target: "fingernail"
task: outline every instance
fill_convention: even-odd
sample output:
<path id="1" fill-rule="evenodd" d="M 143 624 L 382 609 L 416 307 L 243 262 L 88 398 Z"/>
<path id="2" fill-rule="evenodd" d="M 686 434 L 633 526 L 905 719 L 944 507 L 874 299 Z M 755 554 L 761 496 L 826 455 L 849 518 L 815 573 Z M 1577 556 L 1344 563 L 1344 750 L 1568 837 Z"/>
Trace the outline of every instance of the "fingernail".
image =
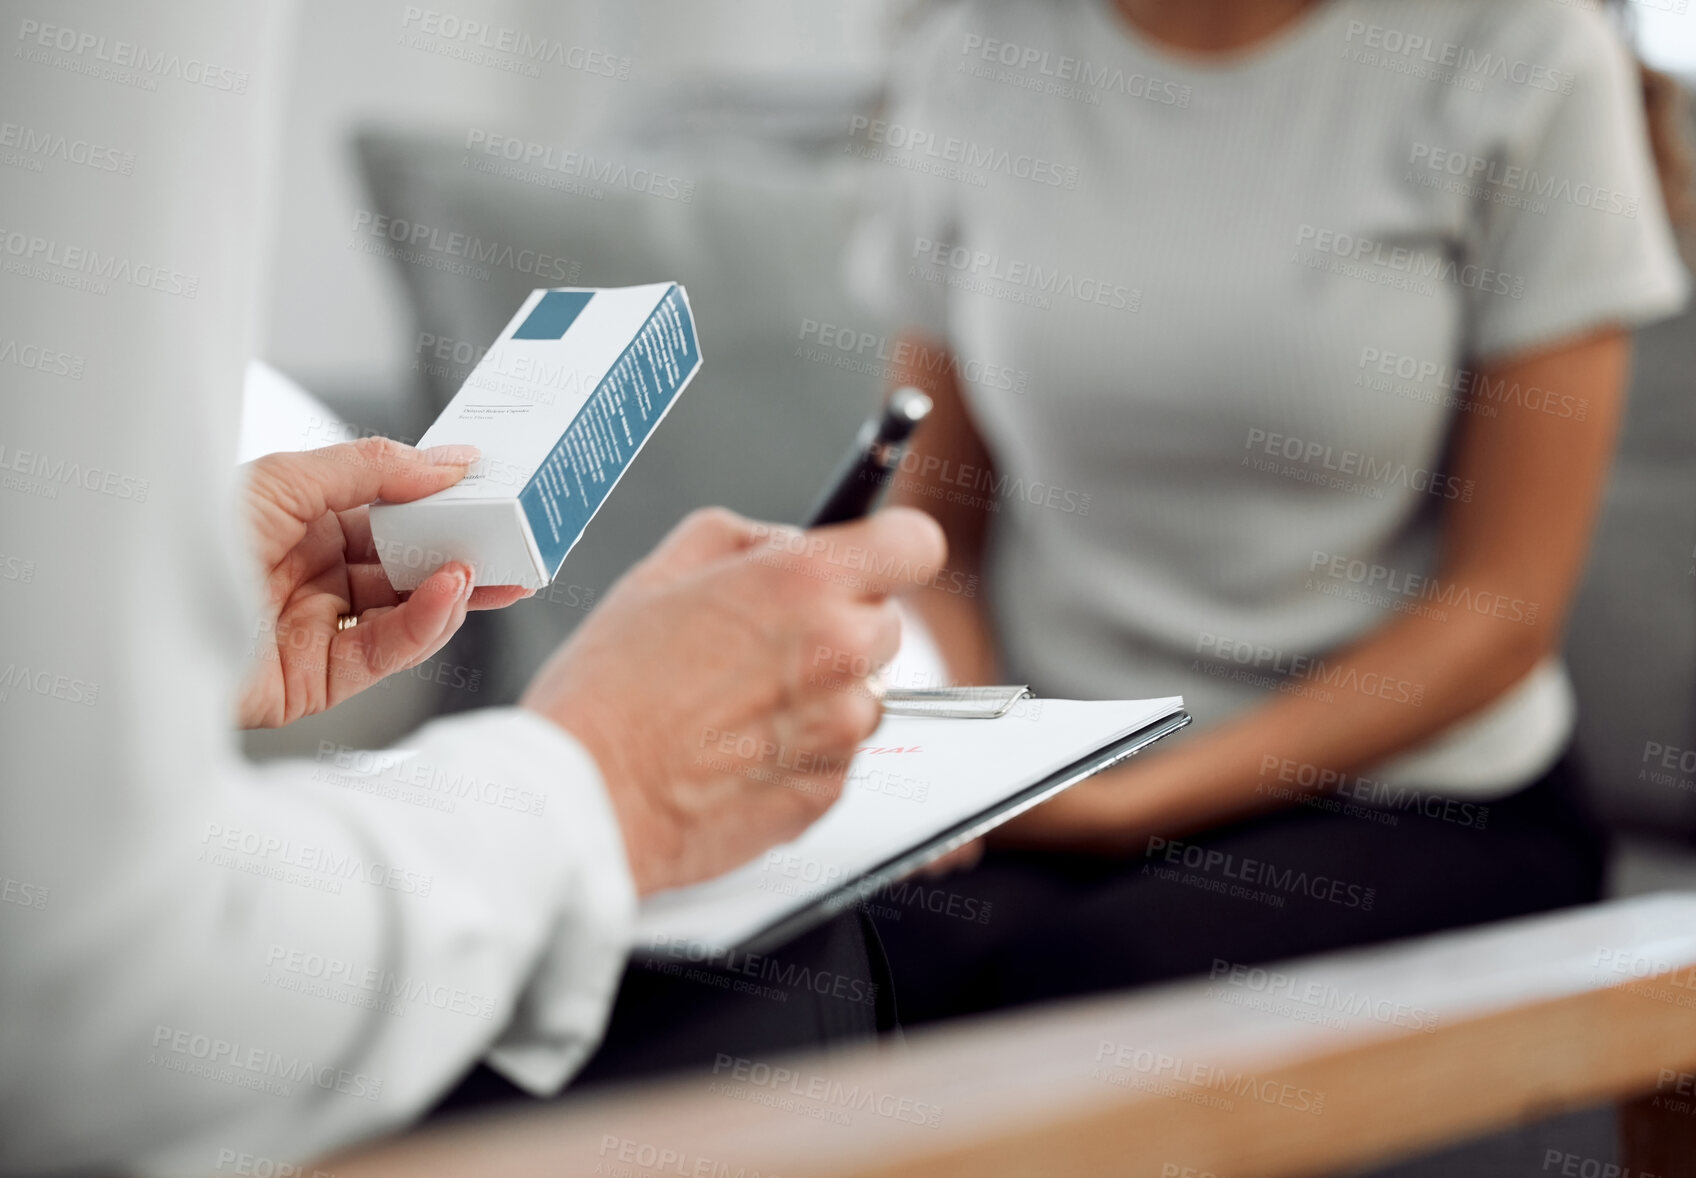
<path id="1" fill-rule="evenodd" d="M 470 578 L 468 571 L 464 566 L 454 566 L 449 568 L 450 580 L 449 584 L 455 601 L 462 599 L 466 594 L 467 588 Z"/>
<path id="2" fill-rule="evenodd" d="M 431 447 L 420 452 L 422 456 L 429 464 L 443 466 L 468 466 L 478 461 L 481 456 L 480 451 L 476 446 L 468 444 L 450 444 Z"/>
<path id="3" fill-rule="evenodd" d="M 457 562 L 454 568 L 454 575 L 459 579 L 456 601 L 467 601 L 473 592 L 475 582 L 474 572 L 469 565 Z"/>

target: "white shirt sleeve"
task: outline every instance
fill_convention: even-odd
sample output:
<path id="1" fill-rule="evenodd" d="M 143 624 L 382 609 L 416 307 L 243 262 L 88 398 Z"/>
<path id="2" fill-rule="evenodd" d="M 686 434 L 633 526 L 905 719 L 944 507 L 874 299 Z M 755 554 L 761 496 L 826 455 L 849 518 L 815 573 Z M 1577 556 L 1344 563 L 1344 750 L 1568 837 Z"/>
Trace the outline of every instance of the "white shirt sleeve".
<path id="1" fill-rule="evenodd" d="M 0 94 L 0 534 L 0 1164 L 3 1173 L 110 1164 L 160 1173 L 233 1171 L 236 1158 L 299 1159 L 407 1123 L 484 1057 L 536 1092 L 556 1090 L 591 1051 L 604 1025 L 633 925 L 634 897 L 618 828 L 592 759 L 562 731 L 532 714 L 503 709 L 434 723 L 376 766 L 333 746 L 312 761 L 253 767 L 242 760 L 230 717 L 246 662 L 257 641 L 233 460 L 243 366 L 253 347 L 272 138 L 290 29 L 283 5 L 90 1 L 9 10 Z"/>
<path id="2" fill-rule="evenodd" d="M 1505 129 L 1478 143 L 1468 155 L 1495 183 L 1478 187 L 1493 199 L 1476 202 L 1476 219 L 1462 279 L 1469 292 L 1469 354 L 1483 360 L 1529 351 L 1606 325 L 1634 328 L 1674 314 L 1684 305 L 1688 283 L 1670 227 L 1651 153 L 1636 62 L 1604 15 L 1577 6 L 1544 14 L 1534 29 L 1506 12 L 1490 13 L 1487 47 L 1503 57 L 1518 55 L 1544 66 L 1533 85 L 1497 85 L 1477 94 L 1457 87 L 1449 97 L 1456 126 Z"/>

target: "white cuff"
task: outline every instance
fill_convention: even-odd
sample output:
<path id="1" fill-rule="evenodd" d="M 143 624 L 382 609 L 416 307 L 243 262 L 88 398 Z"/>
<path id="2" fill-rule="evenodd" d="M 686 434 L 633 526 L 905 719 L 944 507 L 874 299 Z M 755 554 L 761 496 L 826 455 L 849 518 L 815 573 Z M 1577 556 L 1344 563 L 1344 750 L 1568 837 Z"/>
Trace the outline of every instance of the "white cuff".
<path id="1" fill-rule="evenodd" d="M 502 770 L 512 782 L 545 798 L 542 815 L 557 846 L 558 862 L 565 865 L 553 923 L 532 974 L 517 998 L 510 1021 L 485 1057 L 489 1065 L 536 1096 L 555 1094 L 590 1056 L 603 1033 L 634 934 L 636 895 L 620 827 L 595 761 L 577 740 L 553 723 L 528 710 L 502 707 L 443 722 L 460 730 L 475 729 L 477 740 L 501 750 Z"/>
<path id="2" fill-rule="evenodd" d="M 505 1030 L 487 1055 L 489 1065 L 538 1098 L 557 1093 L 590 1056 L 605 1030 L 636 929 L 636 888 L 624 849 L 624 836 L 594 757 L 566 731 L 533 713 L 515 707 L 510 716 L 511 747 L 538 767 L 538 791 L 546 793 L 552 822 L 560 833 L 560 856 L 573 867 L 554 930 Z"/>

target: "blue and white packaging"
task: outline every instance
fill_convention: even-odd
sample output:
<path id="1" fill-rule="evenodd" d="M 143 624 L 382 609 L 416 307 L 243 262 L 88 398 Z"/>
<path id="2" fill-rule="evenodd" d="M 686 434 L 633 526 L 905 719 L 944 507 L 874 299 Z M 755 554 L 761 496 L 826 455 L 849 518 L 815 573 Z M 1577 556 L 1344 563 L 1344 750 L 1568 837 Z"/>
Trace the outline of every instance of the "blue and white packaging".
<path id="1" fill-rule="evenodd" d="M 565 288 L 533 291 L 417 445 L 421 448 L 456 443 L 477 445 L 483 456 L 459 484 L 414 503 L 372 505 L 370 520 L 375 546 L 391 583 L 398 590 L 416 589 L 442 563 L 461 560 L 473 568 L 478 585 L 516 585 L 545 588 L 604 501 L 701 365 L 700 354 L 686 291 L 675 282 L 611 289 Z"/>

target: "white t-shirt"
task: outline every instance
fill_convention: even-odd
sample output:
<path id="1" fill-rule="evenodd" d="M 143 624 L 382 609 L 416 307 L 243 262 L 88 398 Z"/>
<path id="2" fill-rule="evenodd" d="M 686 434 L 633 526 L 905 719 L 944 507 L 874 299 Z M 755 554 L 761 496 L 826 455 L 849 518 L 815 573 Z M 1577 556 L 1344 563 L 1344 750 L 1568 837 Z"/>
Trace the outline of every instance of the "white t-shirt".
<path id="1" fill-rule="evenodd" d="M 1443 505 L 1475 490 L 1445 467 L 1445 448 L 1458 415 L 1522 403 L 1577 423 L 1589 410 L 1578 397 L 1510 386 L 1474 388 L 1477 364 L 1606 323 L 1638 324 L 1678 309 L 1686 290 L 1649 159 L 1633 63 L 1613 29 L 1596 13 L 1539 0 L 1328 0 L 1270 42 L 1217 66 L 1174 55 L 1146 40 L 1103 0 L 977 0 L 950 8 L 925 30 L 896 86 L 888 118 L 854 130 L 879 194 L 850 251 L 850 278 L 891 317 L 949 340 L 998 477 L 954 466 L 944 480 L 993 513 L 986 589 L 1008 674 L 1046 694 L 1092 698 L 1184 694 L 1203 728 L 1288 691 L 1334 698 L 1356 690 L 1417 704 L 1424 688 L 1389 675 L 1343 675 L 1333 653 L 1404 611 L 1493 614 L 1511 626 L 1547 607 L 1432 579 Z M 1543 773 L 1571 737 L 1573 702 L 1565 671 L 1552 659 L 1493 705 L 1375 775 L 1479 798 L 1506 794 Z"/>

